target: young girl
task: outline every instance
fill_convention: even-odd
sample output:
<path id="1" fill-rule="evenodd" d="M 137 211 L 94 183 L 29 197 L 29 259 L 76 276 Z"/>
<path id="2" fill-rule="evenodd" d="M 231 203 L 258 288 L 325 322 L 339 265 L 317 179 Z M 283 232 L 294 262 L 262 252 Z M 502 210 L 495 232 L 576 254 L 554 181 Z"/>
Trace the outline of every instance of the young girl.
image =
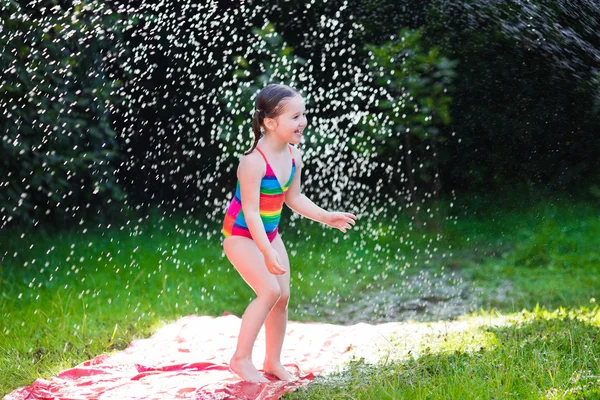
<path id="1" fill-rule="evenodd" d="M 345 232 L 354 225 L 356 216 L 343 212 L 329 212 L 319 207 L 301 193 L 301 173 L 303 165 L 300 151 L 294 146 L 300 142 L 307 123 L 304 100 L 294 89 L 284 85 L 270 84 L 260 91 L 255 101 L 255 111 L 253 119 L 254 142 L 252 148 L 241 158 L 237 172 L 238 181 L 235 194 L 227 210 L 222 231 L 225 238 L 223 244 L 225 254 L 242 277 L 255 292 L 257 297 L 248 305 L 243 315 L 236 350 L 230 361 L 230 369 L 245 381 L 268 382 L 252 363 L 252 352 L 255 340 L 263 324 L 265 325 L 266 353 L 262 370 L 283 380 L 295 379 L 283 366 L 280 359 L 287 321 L 290 278 L 290 268 L 288 256 L 283 242 L 278 232 L 278 226 L 284 201 L 296 213 Z"/>

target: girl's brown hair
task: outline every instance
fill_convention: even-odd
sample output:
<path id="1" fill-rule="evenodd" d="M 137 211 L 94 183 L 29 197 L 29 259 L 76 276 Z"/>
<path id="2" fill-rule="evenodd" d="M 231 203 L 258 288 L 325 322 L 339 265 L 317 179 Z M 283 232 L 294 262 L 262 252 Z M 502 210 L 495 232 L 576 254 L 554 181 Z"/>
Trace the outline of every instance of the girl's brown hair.
<path id="1" fill-rule="evenodd" d="M 280 114 L 283 109 L 284 103 L 282 100 L 286 98 L 298 95 L 297 91 L 290 87 L 282 84 L 269 84 L 260 91 L 255 101 L 255 106 L 252 124 L 254 135 L 254 142 L 251 148 L 245 155 L 249 154 L 255 149 L 260 138 L 262 137 L 263 133 L 261 129 L 265 118 L 275 118 Z"/>

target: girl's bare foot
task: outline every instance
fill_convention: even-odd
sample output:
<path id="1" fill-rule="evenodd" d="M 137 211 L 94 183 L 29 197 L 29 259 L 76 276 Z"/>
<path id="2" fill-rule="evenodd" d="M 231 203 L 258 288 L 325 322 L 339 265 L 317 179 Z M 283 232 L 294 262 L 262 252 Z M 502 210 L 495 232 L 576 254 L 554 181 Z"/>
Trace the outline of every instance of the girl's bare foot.
<path id="1" fill-rule="evenodd" d="M 276 363 L 272 363 L 268 361 L 265 361 L 263 367 L 264 372 L 268 373 L 275 376 L 283 381 L 290 381 L 298 379 L 288 371 L 280 362 Z"/>
<path id="2" fill-rule="evenodd" d="M 269 382 L 268 378 L 267 380 L 262 374 L 261 375 L 249 359 L 239 359 L 234 356 L 230 361 L 229 367 L 231 371 L 238 375 L 242 380 L 250 382 L 256 382 L 260 383 Z"/>

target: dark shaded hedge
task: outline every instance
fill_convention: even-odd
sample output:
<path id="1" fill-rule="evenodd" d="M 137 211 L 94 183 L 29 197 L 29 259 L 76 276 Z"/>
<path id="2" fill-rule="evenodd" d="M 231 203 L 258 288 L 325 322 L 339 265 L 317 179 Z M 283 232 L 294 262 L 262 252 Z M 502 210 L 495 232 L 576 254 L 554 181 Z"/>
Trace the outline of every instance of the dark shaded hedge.
<path id="1" fill-rule="evenodd" d="M 546 186 L 551 188 L 588 191 L 588 187 L 598 183 L 600 140 L 596 137 L 600 124 L 599 102 L 600 98 L 600 6 L 594 1 L 496 1 L 468 0 L 458 3 L 440 0 L 432 3 L 427 30 L 428 40 L 444 49 L 448 56 L 459 61 L 451 114 L 453 119 L 450 129 L 456 132 L 461 142 L 448 142 L 447 151 L 453 157 L 446 163 L 446 186 L 465 190 L 501 190 L 515 185 Z"/>

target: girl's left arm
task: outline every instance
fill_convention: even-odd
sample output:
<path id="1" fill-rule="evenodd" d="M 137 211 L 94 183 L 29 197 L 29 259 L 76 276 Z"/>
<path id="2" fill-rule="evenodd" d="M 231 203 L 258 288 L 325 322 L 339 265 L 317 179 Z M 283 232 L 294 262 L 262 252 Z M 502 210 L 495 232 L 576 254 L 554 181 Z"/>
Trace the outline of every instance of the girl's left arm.
<path id="1" fill-rule="evenodd" d="M 296 172 L 291 184 L 286 193 L 285 198 L 285 203 L 294 211 L 305 217 L 330 226 L 339 229 L 344 232 L 352 226 L 357 217 L 349 213 L 339 212 L 330 212 L 318 206 L 301 192 L 301 175 L 303 164 L 300 151 L 293 146 L 294 157 L 296 161 Z"/>

